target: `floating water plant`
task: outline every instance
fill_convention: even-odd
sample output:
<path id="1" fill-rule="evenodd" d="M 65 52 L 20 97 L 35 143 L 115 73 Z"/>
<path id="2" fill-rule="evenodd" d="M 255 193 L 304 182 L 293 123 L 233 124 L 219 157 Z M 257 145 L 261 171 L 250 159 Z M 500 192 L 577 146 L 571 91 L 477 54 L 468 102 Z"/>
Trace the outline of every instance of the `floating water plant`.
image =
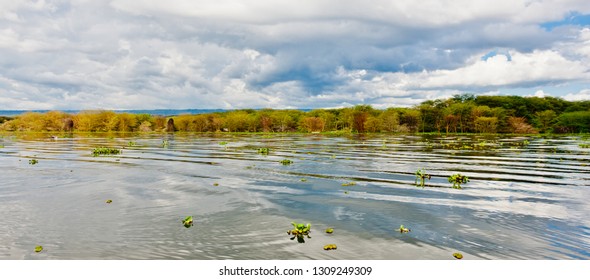
<path id="1" fill-rule="evenodd" d="M 455 257 L 457 259 L 462 259 L 463 257 L 464 256 L 460 253 L 456 252 L 457 253 L 453 253 L 453 257 Z"/>
<path id="2" fill-rule="evenodd" d="M 132 147 L 137 146 L 137 143 L 133 141 L 129 141 L 128 144 L 129 147 Z"/>
<path id="3" fill-rule="evenodd" d="M 35 252 L 38 253 L 42 251 L 43 249 L 43 247 L 41 246 L 36 246 L 35 248 Z"/>
<path id="4" fill-rule="evenodd" d="M 188 216 L 183 220 L 182 220 L 184 227 L 189 228 L 193 226 L 193 218 L 192 216 Z"/>
<path id="5" fill-rule="evenodd" d="M 109 199 L 105 201 L 107 202 L 105 203 L 109 204 L 113 202 L 111 199 Z"/>
<path id="6" fill-rule="evenodd" d="M 331 234 L 335 231 L 334 230 L 333 228 L 327 228 L 326 231 L 326 233 Z"/>
<path id="7" fill-rule="evenodd" d="M 302 182 L 306 182 L 308 180 L 304 178 L 303 178 L 299 180 Z"/>
<path id="8" fill-rule="evenodd" d="M 448 178 L 448 181 L 453 184 L 453 188 L 458 189 L 462 189 L 461 184 L 465 184 L 470 181 L 469 180 L 468 177 L 460 174 L 454 174 Z"/>
<path id="9" fill-rule="evenodd" d="M 293 161 L 286 159 L 282 160 L 279 162 L 283 165 L 289 165 L 293 163 Z"/>
<path id="10" fill-rule="evenodd" d="M 584 143 L 578 145 L 580 146 L 578 147 L 583 148 L 590 148 L 590 144 Z"/>
<path id="11" fill-rule="evenodd" d="M 219 186 L 219 183 L 214 183 L 213 186 Z"/>
<path id="12" fill-rule="evenodd" d="M 162 143 L 162 147 L 165 148 L 169 147 L 169 141 L 167 140 L 163 140 Z"/>
<path id="13" fill-rule="evenodd" d="M 38 163 L 38 160 L 36 159 L 31 159 L 30 161 L 29 159 L 29 164 L 34 165 Z"/>
<path id="14" fill-rule="evenodd" d="M 420 169 L 415 172 L 416 177 L 415 184 L 418 186 L 424 187 L 425 183 L 425 179 L 431 179 L 431 175 L 426 173 L 426 171 L 422 169 Z M 420 181 L 420 184 L 418 184 L 418 181 Z"/>
<path id="15" fill-rule="evenodd" d="M 326 245 L 322 248 L 325 250 L 336 250 L 337 248 L 336 244 L 329 244 L 327 245 Z"/>
<path id="16" fill-rule="evenodd" d="M 293 237 L 289 238 L 292 240 L 296 238 L 299 243 L 303 243 L 305 242 L 304 237 L 311 238 L 309 234 L 311 231 L 311 224 L 308 223 L 307 225 L 303 224 L 296 224 L 295 222 L 291 222 L 294 227 L 294 229 L 287 231 L 288 235 L 293 235 Z"/>
<path id="17" fill-rule="evenodd" d="M 259 148 L 257 151 L 258 154 L 267 155 L 269 154 L 269 148 Z"/>
<path id="18" fill-rule="evenodd" d="M 95 148 L 92 152 L 93 156 L 96 157 L 102 155 L 114 155 L 123 153 L 121 151 L 121 150 L 113 148 L 105 147 L 97 147 L 99 148 Z"/>
<path id="19" fill-rule="evenodd" d="M 400 233 L 407 233 L 411 231 L 411 230 L 405 227 L 403 226 L 405 225 L 400 225 L 399 229 Z"/>
<path id="20" fill-rule="evenodd" d="M 347 183 L 342 183 L 342 186 L 353 186 L 357 184 L 354 182 L 349 182 Z"/>
<path id="21" fill-rule="evenodd" d="M 219 145 L 224 146 L 228 144 L 228 142 L 224 141 L 223 141 L 219 143 Z"/>

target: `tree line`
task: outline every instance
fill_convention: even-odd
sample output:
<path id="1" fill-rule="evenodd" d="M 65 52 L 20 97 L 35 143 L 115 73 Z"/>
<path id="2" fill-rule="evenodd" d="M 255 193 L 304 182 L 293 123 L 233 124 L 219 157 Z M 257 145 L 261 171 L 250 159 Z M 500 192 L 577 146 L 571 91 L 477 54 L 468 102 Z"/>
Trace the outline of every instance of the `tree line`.
<path id="1" fill-rule="evenodd" d="M 161 116 L 146 114 L 119 113 L 111 111 L 84 111 L 73 114 L 56 111 L 44 113 L 28 112 L 12 118 L 0 117 L 0 131 L 62 131 L 69 130 L 95 132 L 126 131 L 130 132 L 169 131 L 199 132 L 328 132 L 375 133 L 379 132 L 402 133 L 432 132 L 443 133 L 585 133 L 590 132 L 590 101 L 567 101 L 560 98 L 550 97 L 492 96 L 475 96 L 468 93 L 447 99 L 429 100 L 410 108 L 398 108 L 376 109 L 369 105 L 358 105 L 350 108 L 302 110 L 246 109 L 211 113 L 170 116 Z"/>

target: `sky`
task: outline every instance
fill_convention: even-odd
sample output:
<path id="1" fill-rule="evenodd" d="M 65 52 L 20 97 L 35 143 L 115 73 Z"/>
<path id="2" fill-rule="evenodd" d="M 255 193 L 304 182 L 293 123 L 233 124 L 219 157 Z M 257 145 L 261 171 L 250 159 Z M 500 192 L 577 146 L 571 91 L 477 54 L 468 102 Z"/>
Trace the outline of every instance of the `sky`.
<path id="1" fill-rule="evenodd" d="M 317 108 L 334 108 L 365 104 L 378 108 L 413 106 L 427 100 L 449 98 L 456 94 L 542 96 L 560 97 L 569 100 L 590 100 L 590 6 L 587 0 L 425 0 L 421 1 L 283 0 L 165 0 L 110 0 L 32 1 L 0 0 L 0 110 L 166 109 Z"/>

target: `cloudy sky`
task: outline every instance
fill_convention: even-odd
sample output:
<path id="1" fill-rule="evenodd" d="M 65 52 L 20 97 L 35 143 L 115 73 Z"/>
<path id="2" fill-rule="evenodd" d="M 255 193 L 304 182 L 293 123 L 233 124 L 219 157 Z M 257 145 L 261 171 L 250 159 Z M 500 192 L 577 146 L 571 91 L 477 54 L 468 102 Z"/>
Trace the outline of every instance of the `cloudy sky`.
<path id="1" fill-rule="evenodd" d="M 377 108 L 415 105 L 427 99 L 444 98 L 463 93 L 562 97 L 568 100 L 590 99 L 590 6 L 587 0 L 422 0 L 381 0 L 363 1 L 341 0 L 241 0 L 109 0 L 38 0 L 32 1 L 0 0 L 0 110 L 35 109 L 91 109 L 222 108 L 327 108 L 369 103 Z"/>

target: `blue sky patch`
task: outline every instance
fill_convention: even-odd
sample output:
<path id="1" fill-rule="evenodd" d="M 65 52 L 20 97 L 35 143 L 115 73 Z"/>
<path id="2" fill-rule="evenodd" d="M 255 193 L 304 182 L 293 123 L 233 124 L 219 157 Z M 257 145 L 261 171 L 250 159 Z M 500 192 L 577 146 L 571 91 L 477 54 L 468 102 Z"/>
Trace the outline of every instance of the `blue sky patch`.
<path id="1" fill-rule="evenodd" d="M 557 27 L 566 25 L 585 26 L 590 26 L 590 14 L 581 14 L 576 12 L 572 12 L 565 16 L 563 20 L 558 21 L 548 22 L 541 24 L 541 27 L 549 31 L 550 31 Z"/>
<path id="2" fill-rule="evenodd" d="M 495 49 L 497 50 L 493 50 L 487 53 L 483 56 L 481 58 L 482 61 L 486 61 L 488 58 L 493 57 L 497 55 L 502 55 L 506 57 L 507 59 L 507 61 L 512 61 L 512 58 L 510 54 L 507 50 L 501 50 Z"/>

